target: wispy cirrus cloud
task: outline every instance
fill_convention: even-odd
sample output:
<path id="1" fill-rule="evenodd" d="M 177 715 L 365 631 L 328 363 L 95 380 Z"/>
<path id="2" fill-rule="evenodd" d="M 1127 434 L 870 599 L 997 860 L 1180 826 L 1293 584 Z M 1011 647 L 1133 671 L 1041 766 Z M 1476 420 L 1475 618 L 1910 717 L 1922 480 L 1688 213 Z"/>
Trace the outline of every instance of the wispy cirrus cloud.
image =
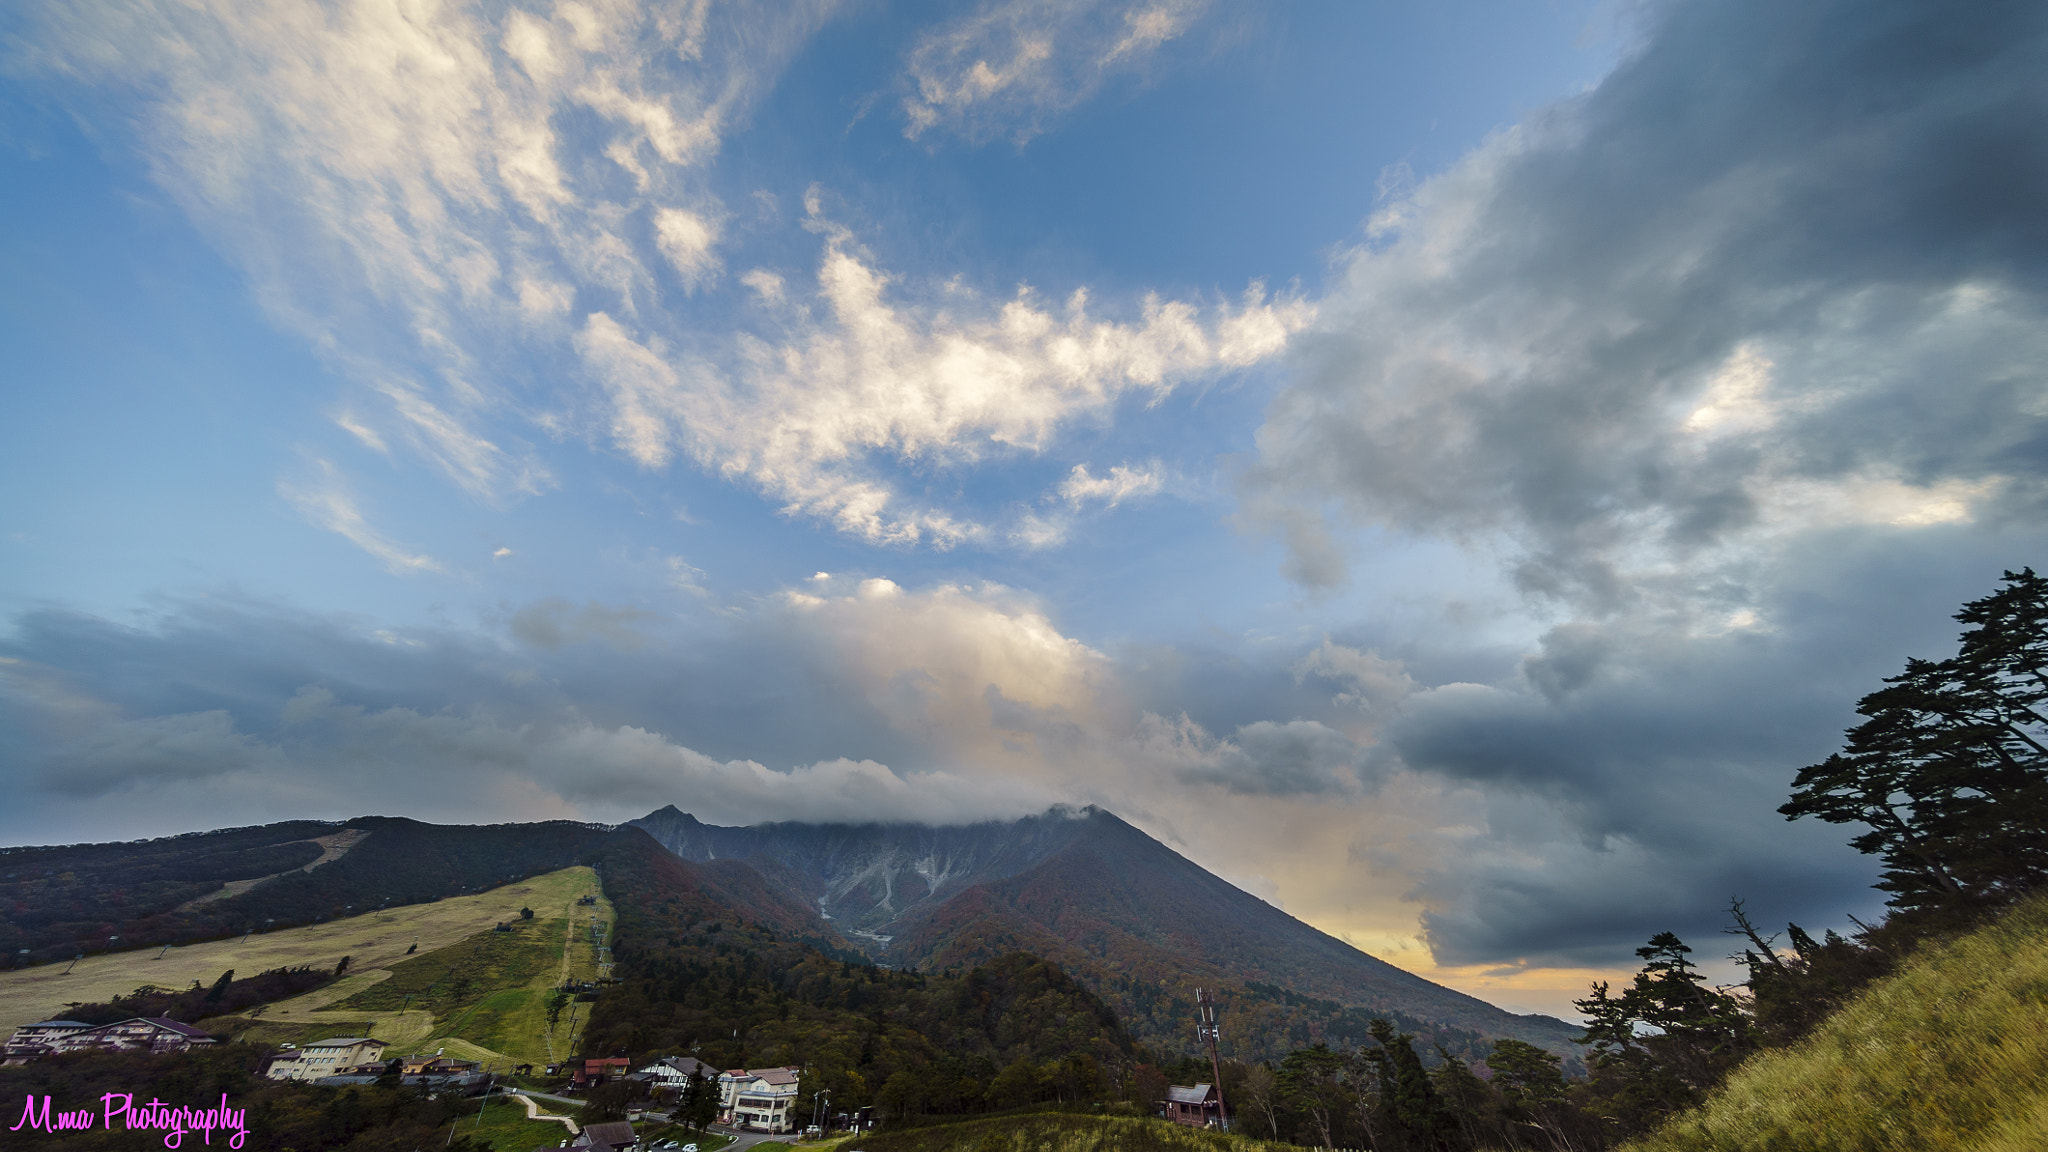
<path id="1" fill-rule="evenodd" d="M 940 545 L 1019 538 L 994 521 L 1018 515 L 905 497 L 900 469 L 964 468 L 1049 449 L 1065 426 L 1107 416 L 1126 395 L 1163 396 L 1183 382 L 1268 360 L 1313 316 L 1307 303 L 1251 288 L 1241 301 L 1209 304 L 1151 297 L 1101 306 L 1082 290 L 1054 303 L 1027 291 L 989 300 L 945 275 L 906 276 L 883 266 L 809 196 L 801 225 L 823 238 L 814 280 L 756 267 L 727 280 L 729 212 L 709 187 L 720 144 L 830 9 L 822 0 L 774 13 L 719 10 L 699 0 L 494 9 L 478 4 L 331 8 L 308 0 L 233 0 L 197 7 L 160 0 L 34 0 L 35 35 L 15 67 L 83 82 L 78 98 L 119 91 L 141 108 L 138 141 L 160 182 L 251 275 L 264 306 L 325 354 L 357 387 L 328 410 L 336 424 L 370 450 L 425 459 L 470 497 L 495 505 L 556 485 L 538 438 L 603 443 L 650 472 L 685 464 L 744 482 L 793 513 L 867 541 Z M 991 10 L 988 20 L 1058 25 L 1062 42 L 1088 58 L 1081 89 L 1184 31 L 1199 5 Z M 391 564 L 405 560 L 346 504 L 308 489 L 294 501 Z M 1041 90 L 1043 78 L 1019 80 L 1015 93 Z"/>
<path id="2" fill-rule="evenodd" d="M 703 0 L 592 4 L 566 0 L 532 11 L 475 4 L 330 6 L 306 0 L 234 0 L 202 6 L 151 0 L 34 0 L 12 56 L 16 73 L 75 81 L 78 100 L 135 100 L 136 140 L 159 182 L 252 277 L 259 301 L 361 386 L 336 420 L 373 449 L 402 444 L 434 463 L 469 494 L 493 501 L 543 489 L 550 473 L 519 432 L 533 420 L 558 426 L 568 399 L 534 383 L 534 369 L 566 358 L 568 340 L 592 310 L 629 317 L 656 313 L 718 274 L 721 207 L 704 178 L 725 134 L 830 8 L 825 1 L 723 15 Z"/>
<path id="3" fill-rule="evenodd" d="M 310 462 L 315 476 L 301 481 L 279 481 L 277 492 L 305 519 L 319 527 L 339 534 L 378 560 L 394 575 L 444 571 L 443 566 L 429 555 L 416 552 L 392 539 L 373 526 L 340 471 L 330 461 L 315 459 Z"/>
<path id="4" fill-rule="evenodd" d="M 972 14 L 927 32 L 912 49 L 906 62 L 906 81 L 914 91 L 902 99 L 906 136 L 915 140 L 934 130 L 945 130 L 977 142 L 1001 136 L 1022 144 L 1045 131 L 1050 120 L 1082 104 L 1116 76 L 1142 71 L 1161 46 L 1184 35 L 1208 11 L 1208 0 L 995 0 Z"/>

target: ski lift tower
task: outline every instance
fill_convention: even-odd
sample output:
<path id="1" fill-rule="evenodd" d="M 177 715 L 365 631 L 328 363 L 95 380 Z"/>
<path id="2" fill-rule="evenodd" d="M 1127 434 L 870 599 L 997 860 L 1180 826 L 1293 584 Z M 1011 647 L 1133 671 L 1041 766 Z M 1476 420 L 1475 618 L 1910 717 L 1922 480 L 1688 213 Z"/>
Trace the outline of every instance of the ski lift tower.
<path id="1" fill-rule="evenodd" d="M 1197 1027 L 1198 1039 L 1206 1049 L 1211 1059 L 1217 1103 L 1217 1122 L 1220 1129 L 1228 1131 L 1228 1117 L 1221 1086 L 1220 1063 L 1217 1046 L 1220 1038 L 1220 1029 L 1215 998 L 1208 990 L 1197 988 L 1196 993 Z"/>

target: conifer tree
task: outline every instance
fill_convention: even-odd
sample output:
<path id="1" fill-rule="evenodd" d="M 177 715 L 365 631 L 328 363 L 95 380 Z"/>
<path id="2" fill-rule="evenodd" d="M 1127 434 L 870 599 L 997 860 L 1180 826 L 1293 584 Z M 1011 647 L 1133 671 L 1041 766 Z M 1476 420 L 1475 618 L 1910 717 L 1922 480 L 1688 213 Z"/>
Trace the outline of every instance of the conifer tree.
<path id="1" fill-rule="evenodd" d="M 2005 573 L 2003 589 L 1965 605 L 1955 618 L 1969 625 L 1956 656 L 1943 661 L 1909 660 L 1904 672 L 1858 702 L 1857 711 L 1868 719 L 1851 730 L 1843 750 L 1797 775 L 1791 800 L 1779 810 L 1791 820 L 1811 815 L 1832 823 L 1861 823 L 1870 829 L 1850 840 L 1854 848 L 1880 856 L 1886 865 L 1880 885 L 1900 909 L 1981 905 L 2006 901 L 2048 877 L 2048 581 L 2029 569 Z"/>
<path id="2" fill-rule="evenodd" d="M 1605 981 L 1594 984 L 1591 997 L 1573 1002 L 1587 1016 L 1587 1032 L 1578 1042 L 1591 1045 L 1596 1086 L 1609 1101 L 1625 1134 L 1645 1130 L 1661 1119 L 1694 1104 L 1758 1045 L 1742 1004 L 1730 995 L 1704 985 L 1704 977 L 1687 957 L 1693 951 L 1671 932 L 1656 934 L 1637 954 L 1647 964 L 1618 997 Z"/>
<path id="3" fill-rule="evenodd" d="M 1442 1152 L 1455 1147 L 1460 1130 L 1456 1119 L 1445 1107 L 1413 1047 L 1413 1035 L 1397 1033 L 1391 1023 L 1383 1019 L 1373 1019 L 1369 1029 L 1380 1047 L 1370 1052 L 1380 1084 L 1380 1124 L 1376 1126 L 1398 1148 L 1415 1152 Z"/>

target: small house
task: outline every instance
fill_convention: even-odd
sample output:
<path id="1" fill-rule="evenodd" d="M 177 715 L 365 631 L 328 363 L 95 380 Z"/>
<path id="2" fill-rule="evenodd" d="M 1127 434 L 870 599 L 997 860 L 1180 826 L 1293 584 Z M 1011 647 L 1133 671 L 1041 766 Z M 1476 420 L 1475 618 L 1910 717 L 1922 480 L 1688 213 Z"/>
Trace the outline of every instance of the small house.
<path id="1" fill-rule="evenodd" d="M 1220 1094 L 1215 1085 L 1200 1083 L 1192 1086 L 1169 1086 L 1167 1099 L 1160 1101 L 1165 1118 L 1175 1123 L 1197 1127 L 1213 1128 L 1221 1126 L 1222 1108 Z"/>

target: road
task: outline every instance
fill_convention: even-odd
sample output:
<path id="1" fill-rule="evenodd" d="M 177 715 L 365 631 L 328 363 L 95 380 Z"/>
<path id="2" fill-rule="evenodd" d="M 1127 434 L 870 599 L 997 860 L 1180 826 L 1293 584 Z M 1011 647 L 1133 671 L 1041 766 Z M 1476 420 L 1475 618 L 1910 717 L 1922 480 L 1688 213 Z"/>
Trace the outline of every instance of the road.
<path id="1" fill-rule="evenodd" d="M 546 1093 L 537 1090 L 520 1088 L 509 1088 L 500 1090 L 531 1096 L 538 1100 L 544 1100 L 579 1107 L 586 1103 L 585 1100 Z"/>
<path id="2" fill-rule="evenodd" d="M 795 1143 L 794 1135 L 775 1135 L 763 1133 L 737 1132 L 714 1126 L 713 1130 L 733 1136 L 733 1142 L 722 1152 L 741 1152 L 763 1142 Z"/>

